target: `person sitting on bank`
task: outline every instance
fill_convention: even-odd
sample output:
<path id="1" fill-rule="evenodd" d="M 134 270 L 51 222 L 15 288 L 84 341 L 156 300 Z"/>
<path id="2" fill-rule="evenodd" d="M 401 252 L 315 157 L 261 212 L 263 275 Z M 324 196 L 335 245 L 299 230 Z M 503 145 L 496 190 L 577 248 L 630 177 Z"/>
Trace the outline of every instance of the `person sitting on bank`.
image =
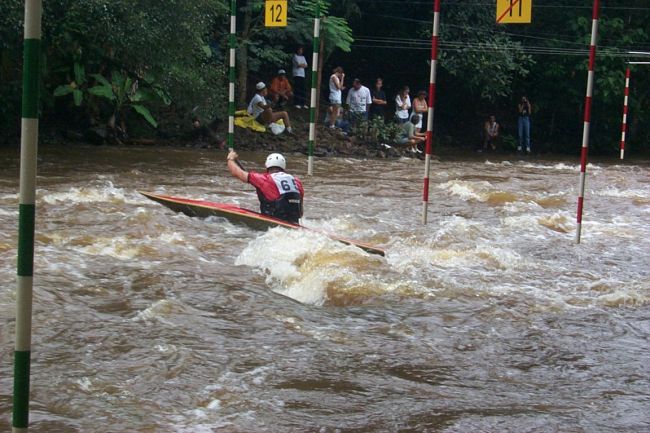
<path id="1" fill-rule="evenodd" d="M 410 120 L 402 125 L 402 129 L 398 140 L 398 144 L 403 145 L 409 144 L 410 148 L 410 151 L 414 153 L 423 153 L 417 146 L 426 140 L 426 133 L 421 133 L 416 131 L 416 127 L 417 123 L 421 120 L 418 114 L 412 116 Z"/>
<path id="2" fill-rule="evenodd" d="M 287 133 L 292 134 L 292 129 L 287 111 L 273 112 L 271 106 L 267 101 L 265 97 L 268 93 L 266 86 L 262 81 L 256 84 L 256 92 L 249 104 L 247 111 L 254 119 L 265 126 L 275 122 L 280 119 L 282 119 L 285 125 Z"/>
<path id="3" fill-rule="evenodd" d="M 266 173 L 259 173 L 252 171 L 245 171 L 238 161 L 238 154 L 231 149 L 227 156 L 227 167 L 232 175 L 245 183 L 249 183 L 255 187 L 260 203 L 260 212 L 265 215 L 280 219 L 289 223 L 298 224 L 303 212 L 304 187 L 299 179 L 285 172 L 286 166 L 286 161 L 282 154 L 276 153 L 268 155 L 265 163 Z"/>
<path id="4" fill-rule="evenodd" d="M 487 121 L 485 121 L 483 129 L 483 139 L 484 137 L 483 145 L 483 149 L 486 150 L 488 149 L 488 144 L 492 150 L 496 150 L 496 141 L 499 135 L 499 125 L 494 115 L 490 115 Z"/>
<path id="5" fill-rule="evenodd" d="M 273 78 L 271 82 L 269 96 L 272 101 L 277 104 L 281 107 L 291 99 L 293 98 L 292 86 L 286 76 L 286 72 L 284 69 L 280 69 L 277 76 Z"/>

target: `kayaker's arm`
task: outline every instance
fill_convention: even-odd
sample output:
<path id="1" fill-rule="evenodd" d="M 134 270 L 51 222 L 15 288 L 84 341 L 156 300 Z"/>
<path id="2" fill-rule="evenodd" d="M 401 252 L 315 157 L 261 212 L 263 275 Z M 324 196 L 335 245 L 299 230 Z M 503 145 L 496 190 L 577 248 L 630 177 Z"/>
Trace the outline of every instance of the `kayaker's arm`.
<path id="1" fill-rule="evenodd" d="M 248 172 L 243 169 L 241 165 L 238 161 L 238 154 L 234 150 L 230 150 L 227 157 L 227 165 L 230 172 L 233 176 L 239 179 L 243 182 L 248 183 Z"/>

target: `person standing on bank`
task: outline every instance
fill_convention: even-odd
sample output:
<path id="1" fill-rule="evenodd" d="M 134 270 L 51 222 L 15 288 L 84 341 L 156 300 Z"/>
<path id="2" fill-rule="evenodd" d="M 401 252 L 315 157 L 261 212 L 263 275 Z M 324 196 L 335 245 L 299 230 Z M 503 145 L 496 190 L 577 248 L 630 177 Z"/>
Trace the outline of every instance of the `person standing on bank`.
<path id="1" fill-rule="evenodd" d="M 359 121 L 368 120 L 369 107 L 371 106 L 372 100 L 370 90 L 361 83 L 360 79 L 356 78 L 353 82 L 353 87 L 349 90 L 346 101 L 348 105 L 352 123 L 356 125 Z"/>
<path id="2" fill-rule="evenodd" d="M 244 170 L 238 161 L 238 154 L 232 149 L 227 156 L 227 167 L 232 175 L 245 183 L 249 183 L 255 187 L 260 203 L 260 213 L 294 224 L 299 224 L 299 220 L 303 214 L 303 206 L 304 190 L 301 181 L 297 178 L 285 172 L 286 166 L 286 161 L 282 154 L 276 153 L 268 155 L 265 163 L 266 173 L 249 172 Z"/>
<path id="3" fill-rule="evenodd" d="M 531 105 L 526 96 L 523 96 L 520 103 L 518 105 L 518 144 L 517 151 L 521 152 L 524 145 L 527 153 L 531 153 L 530 140 L 530 127 Z"/>
<path id="4" fill-rule="evenodd" d="M 488 119 L 484 122 L 483 129 L 483 150 L 488 150 L 488 144 L 492 150 L 496 150 L 496 142 L 499 136 L 499 124 L 496 120 L 496 118 L 494 115 L 490 115 Z"/>
<path id="5" fill-rule="evenodd" d="M 385 107 L 387 103 L 386 95 L 383 89 L 383 82 L 382 78 L 377 78 L 376 81 L 375 86 L 371 92 L 372 104 L 370 107 L 370 114 L 371 118 L 375 117 L 379 117 L 383 122 L 385 118 Z"/>
<path id="6" fill-rule="evenodd" d="M 417 98 L 413 99 L 412 106 L 413 110 L 411 116 L 417 115 L 420 116 L 420 121 L 416 125 L 416 132 L 420 133 L 423 128 L 426 129 L 425 119 L 428 114 L 428 104 L 426 99 L 427 93 L 423 90 L 418 92 Z"/>
<path id="7" fill-rule="evenodd" d="M 330 128 L 334 130 L 336 121 L 340 114 L 340 109 L 342 102 L 342 90 L 345 90 L 344 81 L 345 75 L 342 67 L 337 67 L 333 70 L 333 74 L 330 76 L 329 83 L 329 103 L 330 101 L 329 114 Z"/>
<path id="8" fill-rule="evenodd" d="M 309 108 L 305 95 L 305 85 L 306 69 L 308 66 L 306 59 L 303 54 L 304 50 L 302 46 L 298 46 L 292 60 L 292 71 L 294 91 L 294 103 L 296 108 L 300 109 L 301 107 L 305 108 Z"/>
<path id="9" fill-rule="evenodd" d="M 411 99 L 409 95 L 410 90 L 408 86 L 403 86 L 399 93 L 395 97 L 396 111 L 396 115 L 397 121 L 401 124 L 406 124 L 409 120 L 409 112 L 411 108 Z"/>

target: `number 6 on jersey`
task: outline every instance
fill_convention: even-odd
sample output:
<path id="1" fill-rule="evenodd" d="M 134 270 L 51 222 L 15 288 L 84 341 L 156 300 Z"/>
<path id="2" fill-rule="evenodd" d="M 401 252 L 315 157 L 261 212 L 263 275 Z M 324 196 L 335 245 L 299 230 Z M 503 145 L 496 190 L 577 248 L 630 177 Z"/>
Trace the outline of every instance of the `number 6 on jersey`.
<path id="1" fill-rule="evenodd" d="M 265 27 L 287 27 L 287 0 L 266 0 L 265 7 Z"/>

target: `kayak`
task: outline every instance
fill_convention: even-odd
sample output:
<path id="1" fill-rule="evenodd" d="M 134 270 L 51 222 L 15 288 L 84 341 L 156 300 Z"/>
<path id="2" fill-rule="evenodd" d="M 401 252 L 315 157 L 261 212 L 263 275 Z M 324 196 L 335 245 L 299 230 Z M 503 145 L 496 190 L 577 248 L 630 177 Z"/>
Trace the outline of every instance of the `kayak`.
<path id="1" fill-rule="evenodd" d="M 369 253 L 385 256 L 385 251 L 380 248 L 361 242 L 344 238 L 296 224 L 291 223 L 250 210 L 227 204 L 163 195 L 140 191 L 141 194 L 150 199 L 159 203 L 176 212 L 182 213 L 188 216 L 204 218 L 212 216 L 221 217 L 225 218 L 231 222 L 236 224 L 243 225 L 255 230 L 266 230 L 270 228 L 279 226 L 291 229 L 302 229 L 326 235 L 332 239 L 348 245 L 355 246 Z"/>

